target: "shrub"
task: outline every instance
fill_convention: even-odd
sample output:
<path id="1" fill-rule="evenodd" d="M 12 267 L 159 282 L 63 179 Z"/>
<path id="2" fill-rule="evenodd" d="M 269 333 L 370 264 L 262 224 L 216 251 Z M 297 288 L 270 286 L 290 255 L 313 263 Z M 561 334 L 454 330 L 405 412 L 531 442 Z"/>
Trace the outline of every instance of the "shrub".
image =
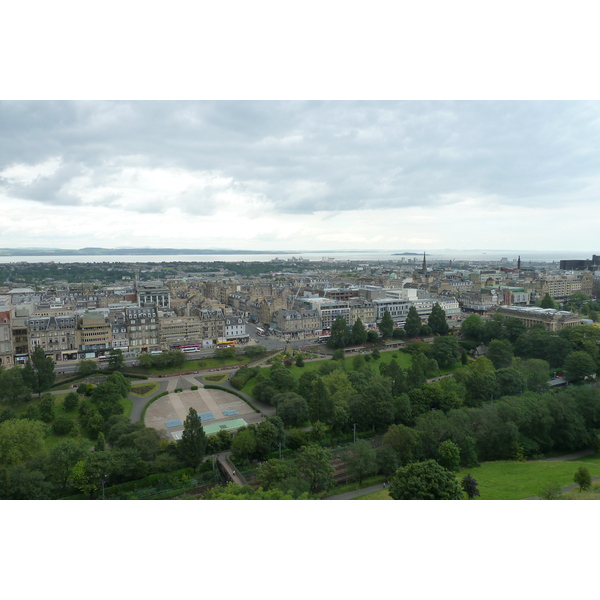
<path id="1" fill-rule="evenodd" d="M 197 390 L 199 389 L 197 385 L 194 385 L 189 388 L 193 391 Z"/>

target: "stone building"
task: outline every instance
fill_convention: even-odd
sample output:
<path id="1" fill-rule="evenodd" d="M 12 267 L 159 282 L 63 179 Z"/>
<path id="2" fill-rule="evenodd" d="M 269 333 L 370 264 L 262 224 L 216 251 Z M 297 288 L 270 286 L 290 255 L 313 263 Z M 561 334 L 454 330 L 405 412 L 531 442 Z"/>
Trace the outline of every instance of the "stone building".
<path id="1" fill-rule="evenodd" d="M 105 355 L 112 347 L 112 327 L 103 313 L 99 311 L 89 311 L 82 314 L 77 320 L 77 325 L 76 338 L 78 350 L 79 359 L 90 358 Z"/>

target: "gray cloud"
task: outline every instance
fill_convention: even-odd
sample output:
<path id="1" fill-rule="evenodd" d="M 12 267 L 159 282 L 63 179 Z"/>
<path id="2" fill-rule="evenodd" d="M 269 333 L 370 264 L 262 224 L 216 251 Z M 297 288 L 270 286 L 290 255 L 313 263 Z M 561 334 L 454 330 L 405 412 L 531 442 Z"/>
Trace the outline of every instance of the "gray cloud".
<path id="1" fill-rule="evenodd" d="M 548 206 L 597 194 L 596 172 L 599 157 L 600 107 L 597 103 L 561 102 L 141 102 L 0 102 L 0 124 L 4 142 L 0 146 L 0 171 L 15 163 L 36 164 L 58 156 L 63 164 L 53 176 L 39 178 L 28 185 L 2 182 L 4 193 L 49 204 L 79 204 L 81 200 L 68 184 L 84 173 L 98 189 L 117 179 L 122 166 L 216 173 L 229 180 L 234 191 L 265 199 L 274 213 L 303 214 L 312 212 L 441 205 L 455 198 L 474 196 L 494 197 L 504 205 Z M 225 189 L 222 184 L 194 184 L 161 200 L 153 197 L 133 203 L 131 210 L 162 213 L 169 204 L 191 214 L 209 214 L 218 207 Z M 98 193 L 95 203 L 107 206 L 120 206 L 123 199 L 113 192 Z"/>

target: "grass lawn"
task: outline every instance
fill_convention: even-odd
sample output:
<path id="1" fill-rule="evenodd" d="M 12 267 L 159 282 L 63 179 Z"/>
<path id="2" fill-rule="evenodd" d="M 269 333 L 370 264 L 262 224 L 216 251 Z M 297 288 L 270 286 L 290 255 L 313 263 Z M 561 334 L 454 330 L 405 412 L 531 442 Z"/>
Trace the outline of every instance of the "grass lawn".
<path id="1" fill-rule="evenodd" d="M 202 377 L 202 381 L 209 384 L 215 384 L 222 383 L 229 378 L 229 373 L 223 373 L 221 374 L 207 375 Z"/>
<path id="2" fill-rule="evenodd" d="M 469 472 L 476 479 L 481 496 L 475 499 L 502 500 L 521 499 L 537 496 L 544 485 L 550 482 L 555 482 L 562 487 L 573 484 L 573 477 L 578 467 L 583 464 L 588 468 L 592 477 L 600 477 L 600 457 L 586 457 L 582 459 L 557 462 L 535 461 L 524 463 L 508 461 L 500 461 L 485 463 L 479 467 L 463 470 L 456 475 L 460 479 Z"/>
<path id="3" fill-rule="evenodd" d="M 352 499 L 354 500 L 393 500 L 389 495 L 389 489 L 382 489 L 382 490 L 375 492 L 362 496 Z"/>
<path id="4" fill-rule="evenodd" d="M 156 392 L 160 387 L 160 383 L 143 383 L 145 384 L 140 384 L 132 386 L 130 393 L 138 397 L 142 397 L 150 395 Z"/>

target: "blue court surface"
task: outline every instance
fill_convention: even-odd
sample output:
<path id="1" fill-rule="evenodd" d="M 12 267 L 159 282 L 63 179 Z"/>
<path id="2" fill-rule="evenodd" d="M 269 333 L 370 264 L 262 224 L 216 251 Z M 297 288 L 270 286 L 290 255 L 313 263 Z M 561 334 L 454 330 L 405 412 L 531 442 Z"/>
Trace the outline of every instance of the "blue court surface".
<path id="1" fill-rule="evenodd" d="M 204 412 L 206 413 L 201 413 L 198 415 L 201 420 L 204 421 L 210 420 L 214 420 L 215 418 L 214 414 L 211 412 Z"/>
<path id="2" fill-rule="evenodd" d="M 227 416 L 231 416 L 239 414 L 237 410 L 223 410 L 223 415 Z"/>
<path id="3" fill-rule="evenodd" d="M 167 428 L 173 427 L 180 426 L 182 425 L 182 421 L 178 419 L 174 420 L 166 421 L 165 424 Z"/>

